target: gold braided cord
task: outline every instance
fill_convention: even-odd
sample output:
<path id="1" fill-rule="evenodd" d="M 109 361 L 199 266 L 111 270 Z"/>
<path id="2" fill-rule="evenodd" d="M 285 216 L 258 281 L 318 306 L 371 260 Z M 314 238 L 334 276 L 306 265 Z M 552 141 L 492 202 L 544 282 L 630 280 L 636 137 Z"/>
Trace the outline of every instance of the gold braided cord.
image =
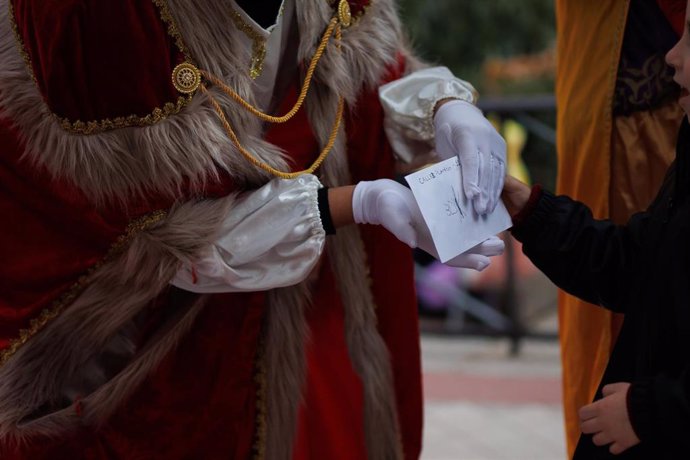
<path id="1" fill-rule="evenodd" d="M 312 59 L 305 75 L 305 80 L 298 98 L 295 104 L 289 112 L 282 116 L 272 116 L 264 113 L 253 106 L 245 100 L 235 91 L 213 75 L 201 70 L 203 76 L 251 113 L 264 121 L 272 123 L 283 123 L 288 121 L 299 111 L 305 100 L 313 78 L 317 65 L 325 50 L 335 29 L 336 39 L 340 42 L 341 36 L 341 29 L 338 18 L 334 17 L 330 22 Z M 338 43 L 338 48 L 340 48 L 340 43 Z"/>
<path id="2" fill-rule="evenodd" d="M 283 172 L 258 159 L 250 152 L 242 146 L 238 137 L 234 131 L 218 101 L 212 96 L 204 84 L 200 84 L 200 89 L 208 97 L 229 137 L 238 150 L 246 159 L 259 168 L 277 177 L 285 179 L 293 179 L 305 174 L 311 174 L 318 169 L 334 146 L 342 121 L 344 110 L 344 97 L 339 97 L 337 111 L 333 126 L 327 142 L 318 157 L 310 167 L 304 170 L 295 172 Z M 281 123 L 289 120 L 301 107 L 307 95 L 316 66 L 326 47 L 334 30 L 339 50 L 342 36 L 342 29 L 338 18 L 334 18 L 330 23 L 311 62 L 305 78 L 305 82 L 297 102 L 293 108 L 284 117 L 273 117 L 265 114 L 244 101 L 238 94 L 215 77 L 202 71 L 203 75 L 253 114 L 265 121 L 275 123 Z"/>
<path id="3" fill-rule="evenodd" d="M 206 87 L 203 84 L 200 89 L 207 95 L 220 119 L 223 126 L 231 140 L 241 154 L 251 163 L 275 176 L 285 179 L 293 179 L 305 174 L 312 174 L 323 162 L 333 147 L 341 124 L 344 110 L 344 99 L 340 97 L 335 121 L 327 143 L 320 154 L 312 165 L 307 169 L 297 172 L 287 173 L 276 169 L 264 162 L 254 157 L 251 153 L 242 146 L 238 138 L 227 119 L 221 107 L 215 98 L 211 96 Z"/>

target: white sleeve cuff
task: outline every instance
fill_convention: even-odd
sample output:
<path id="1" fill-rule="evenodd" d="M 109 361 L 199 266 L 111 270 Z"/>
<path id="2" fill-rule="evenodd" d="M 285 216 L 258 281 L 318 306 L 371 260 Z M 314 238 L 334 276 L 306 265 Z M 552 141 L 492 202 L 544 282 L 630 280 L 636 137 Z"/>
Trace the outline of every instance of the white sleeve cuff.
<path id="1" fill-rule="evenodd" d="M 260 291 L 297 284 L 307 277 L 316 264 L 323 250 L 326 236 L 322 225 L 318 208 L 317 190 L 322 186 L 314 175 L 305 175 L 293 180 L 275 179 L 256 191 L 249 192 L 240 197 L 223 223 L 219 239 L 191 264 L 184 264 L 170 284 L 186 290 L 199 293 L 239 292 Z"/>
<path id="2" fill-rule="evenodd" d="M 404 161 L 408 162 L 412 160 L 414 155 L 428 153 L 428 147 L 434 139 L 434 128 L 433 124 L 434 108 L 439 101 L 446 98 L 452 98 L 475 103 L 477 98 L 477 92 L 471 84 L 455 77 L 446 67 L 434 67 L 416 71 L 405 77 L 379 87 L 379 95 L 385 114 L 384 126 L 388 139 L 397 155 Z M 427 147 L 424 151 L 420 151 L 420 144 Z"/>

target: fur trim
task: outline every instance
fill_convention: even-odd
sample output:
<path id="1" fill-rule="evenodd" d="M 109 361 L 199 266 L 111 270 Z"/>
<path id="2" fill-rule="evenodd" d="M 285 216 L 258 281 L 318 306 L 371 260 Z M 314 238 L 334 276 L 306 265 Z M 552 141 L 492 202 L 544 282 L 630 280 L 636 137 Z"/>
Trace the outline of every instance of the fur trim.
<path id="1" fill-rule="evenodd" d="M 316 80 L 344 97 L 349 104 L 354 104 L 357 96 L 362 89 L 374 89 L 379 85 L 389 65 L 394 64 L 403 39 L 402 30 L 394 2 L 390 0 L 373 0 L 362 17 L 350 27 L 343 30 L 341 52 L 329 52 L 324 55 L 317 69 Z M 297 6 L 296 11 L 301 40 L 299 45 L 298 60 L 308 61 L 314 53 L 318 45 L 325 26 L 333 16 L 334 10 L 329 1 L 296 0 Z"/>
<path id="2" fill-rule="evenodd" d="M 403 459 L 403 453 L 395 397 L 392 368 L 387 347 L 378 331 L 374 300 L 370 288 L 368 270 L 352 270 L 353 266 L 366 266 L 366 257 L 364 247 L 356 226 L 338 230 L 338 235 L 329 250 L 346 308 L 346 337 L 353 366 L 360 377 L 364 391 L 364 426 L 369 460 Z"/>
<path id="3" fill-rule="evenodd" d="M 361 380 L 364 390 L 365 415 L 364 419 L 368 458 L 375 460 L 403 458 L 401 439 L 396 408 L 392 372 L 387 348 L 378 331 L 373 296 L 370 289 L 365 249 L 357 227 L 342 228 L 332 238 L 328 248 L 336 278 L 339 282 L 345 308 L 346 337 L 353 365 Z M 321 146 L 326 143 L 339 95 L 354 99 L 363 88 L 372 89 L 378 86 L 387 65 L 394 63 L 403 40 L 396 10 L 391 1 L 373 1 L 363 17 L 351 28 L 344 31 L 342 57 L 333 52 L 317 71 L 317 78 L 325 83 L 312 93 L 306 104 L 311 125 Z M 345 137 L 341 135 L 322 168 L 322 182 L 329 186 L 347 185 L 352 182 L 348 164 Z M 314 21 L 313 15 L 320 17 L 326 16 L 326 10 L 312 7 L 300 9 L 304 16 L 297 21 L 305 27 Z M 351 80 L 338 78 L 343 73 L 355 76 Z M 309 48 L 301 47 L 300 53 L 309 53 Z"/>
<path id="4" fill-rule="evenodd" d="M 43 166 L 56 178 L 73 182 L 89 197 L 99 202 L 108 199 L 126 199 L 134 195 L 142 196 L 153 191 L 175 197 L 187 178 L 194 188 L 202 188 L 204 183 L 217 177 L 219 169 L 227 171 L 238 186 L 255 186 L 268 180 L 266 174 L 246 161 L 235 149 L 219 122 L 217 116 L 203 94 L 197 94 L 188 105 L 177 114 L 151 126 L 118 129 L 94 135 L 76 135 L 63 130 L 55 116 L 51 113 L 29 73 L 14 36 L 8 12 L 7 0 L 0 0 L 0 84 L 0 116 L 10 118 L 18 127 L 26 147 L 25 157 L 37 165 Z M 243 143 L 259 157 L 274 167 L 286 169 L 281 152 L 273 146 L 261 140 L 261 124 L 212 88 L 214 95 L 226 109 Z M 198 61 L 224 76 L 218 67 L 223 66 L 227 72 L 232 70 L 238 57 L 231 55 L 229 45 L 225 51 L 213 50 L 222 56 L 213 67 L 209 62 L 217 62 L 199 49 L 209 48 L 210 43 L 219 43 L 211 36 L 206 36 L 204 45 L 194 47 L 194 52 L 200 53 Z M 212 12 L 202 8 L 220 2 L 197 2 L 179 1 L 176 13 L 187 14 L 184 31 L 199 24 L 194 21 Z M 240 94 L 249 95 L 251 82 L 239 79 L 231 82 Z M 230 30 L 225 26 L 214 30 Z"/>
<path id="5" fill-rule="evenodd" d="M 290 459 L 297 426 L 297 415 L 306 378 L 305 347 L 309 334 L 305 318 L 305 310 L 309 301 L 308 281 L 298 286 L 271 291 L 268 297 L 267 323 L 265 332 L 266 398 L 267 419 L 265 447 L 265 460 Z"/>
<path id="6" fill-rule="evenodd" d="M 26 158 L 38 165 L 43 165 L 55 178 L 72 181 L 90 198 L 99 201 L 157 192 L 175 196 L 188 178 L 196 189 L 217 177 L 219 169 L 227 171 L 239 186 L 260 184 L 268 179 L 264 172 L 253 166 L 240 156 L 222 128 L 215 113 L 202 94 L 197 94 L 179 113 L 148 127 L 125 128 L 93 135 L 77 135 L 64 131 L 45 103 L 26 66 L 13 33 L 6 0 L 0 0 L 0 96 L 0 116 L 9 117 L 18 127 L 26 146 Z M 324 83 L 353 104 L 362 85 L 373 87 L 381 79 L 386 65 L 394 62 L 401 39 L 400 26 L 391 0 L 380 0 L 372 3 L 367 12 L 355 25 L 343 32 L 342 53 L 327 52 L 318 68 L 316 83 Z M 222 78 L 242 96 L 252 101 L 252 81 L 244 70 L 250 60 L 249 51 L 237 45 L 239 31 L 226 25 L 231 23 L 228 10 L 221 1 L 168 0 L 187 49 L 199 65 Z M 243 144 L 265 162 L 279 169 L 287 169 L 282 154 L 276 147 L 262 141 L 262 124 L 213 87 L 212 93 L 225 109 Z M 297 0 L 297 23 L 303 39 L 299 49 L 299 59 L 310 59 L 333 10 L 326 1 L 314 4 L 313 0 Z"/>
<path id="7" fill-rule="evenodd" d="M 114 346 L 126 351 L 130 345 L 125 336 L 118 347 L 117 337 L 143 309 L 164 290 L 178 269 L 180 260 L 188 260 L 203 247 L 215 240 L 217 236 L 214 231 L 234 201 L 233 197 L 222 200 L 189 203 L 172 210 L 164 221 L 138 234 L 125 252 L 96 272 L 90 284 L 68 309 L 22 347 L 0 370 L 0 439 L 6 445 L 29 440 L 34 435 L 59 436 L 74 429 L 83 423 L 96 424 L 106 419 L 116 408 L 175 346 L 191 325 L 203 303 L 203 298 L 189 296 L 145 348 L 136 353 L 130 363 L 113 378 L 83 399 L 84 413 L 80 418 L 72 407 L 58 408 L 74 383 L 83 380 L 80 376 L 92 369 L 91 362 L 93 357 L 101 354 Z M 41 416 L 39 412 L 58 405 L 54 412 Z"/>
<path id="8" fill-rule="evenodd" d="M 391 366 L 387 348 L 378 331 L 374 300 L 370 288 L 366 253 L 357 226 L 340 229 L 332 238 L 328 247 L 330 258 L 340 289 L 345 309 L 346 337 L 353 366 L 360 378 L 364 389 L 364 426 L 369 460 L 389 460 L 403 457 L 401 439 L 397 415 Z M 323 182 L 332 186 L 352 183 L 345 153 L 346 146 L 342 135 L 323 169 Z M 320 133 L 319 143 L 326 142 L 327 131 L 325 127 L 331 120 L 317 107 L 310 110 L 310 120 L 316 133 Z M 337 93 L 321 94 L 323 100 L 337 105 Z"/>

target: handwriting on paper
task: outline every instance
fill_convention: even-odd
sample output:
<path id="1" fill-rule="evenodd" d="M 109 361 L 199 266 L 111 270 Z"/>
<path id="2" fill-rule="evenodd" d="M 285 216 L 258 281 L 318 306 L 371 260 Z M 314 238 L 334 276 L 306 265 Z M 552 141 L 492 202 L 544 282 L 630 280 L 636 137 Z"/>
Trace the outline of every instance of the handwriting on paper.
<path id="1" fill-rule="evenodd" d="M 492 213 L 480 216 L 474 210 L 471 203 L 463 193 L 461 167 L 457 158 L 451 158 L 406 176 L 407 181 L 414 195 L 432 237 L 439 260 L 445 262 L 475 246 L 488 238 L 505 230 L 511 226 L 510 217 L 501 201 Z"/>

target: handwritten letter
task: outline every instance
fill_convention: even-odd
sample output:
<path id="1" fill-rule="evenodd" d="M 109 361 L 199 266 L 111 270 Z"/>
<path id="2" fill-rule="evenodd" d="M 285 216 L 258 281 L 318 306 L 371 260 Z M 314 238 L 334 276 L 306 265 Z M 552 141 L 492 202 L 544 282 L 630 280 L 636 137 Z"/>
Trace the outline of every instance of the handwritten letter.
<path id="1" fill-rule="evenodd" d="M 501 201 L 491 214 L 480 216 L 475 212 L 470 201 L 466 197 L 463 191 L 461 175 L 461 167 L 457 158 L 451 158 L 406 176 L 408 182 L 431 234 L 440 261 L 445 262 L 470 249 L 488 238 L 505 230 L 511 226 L 511 218 Z"/>

